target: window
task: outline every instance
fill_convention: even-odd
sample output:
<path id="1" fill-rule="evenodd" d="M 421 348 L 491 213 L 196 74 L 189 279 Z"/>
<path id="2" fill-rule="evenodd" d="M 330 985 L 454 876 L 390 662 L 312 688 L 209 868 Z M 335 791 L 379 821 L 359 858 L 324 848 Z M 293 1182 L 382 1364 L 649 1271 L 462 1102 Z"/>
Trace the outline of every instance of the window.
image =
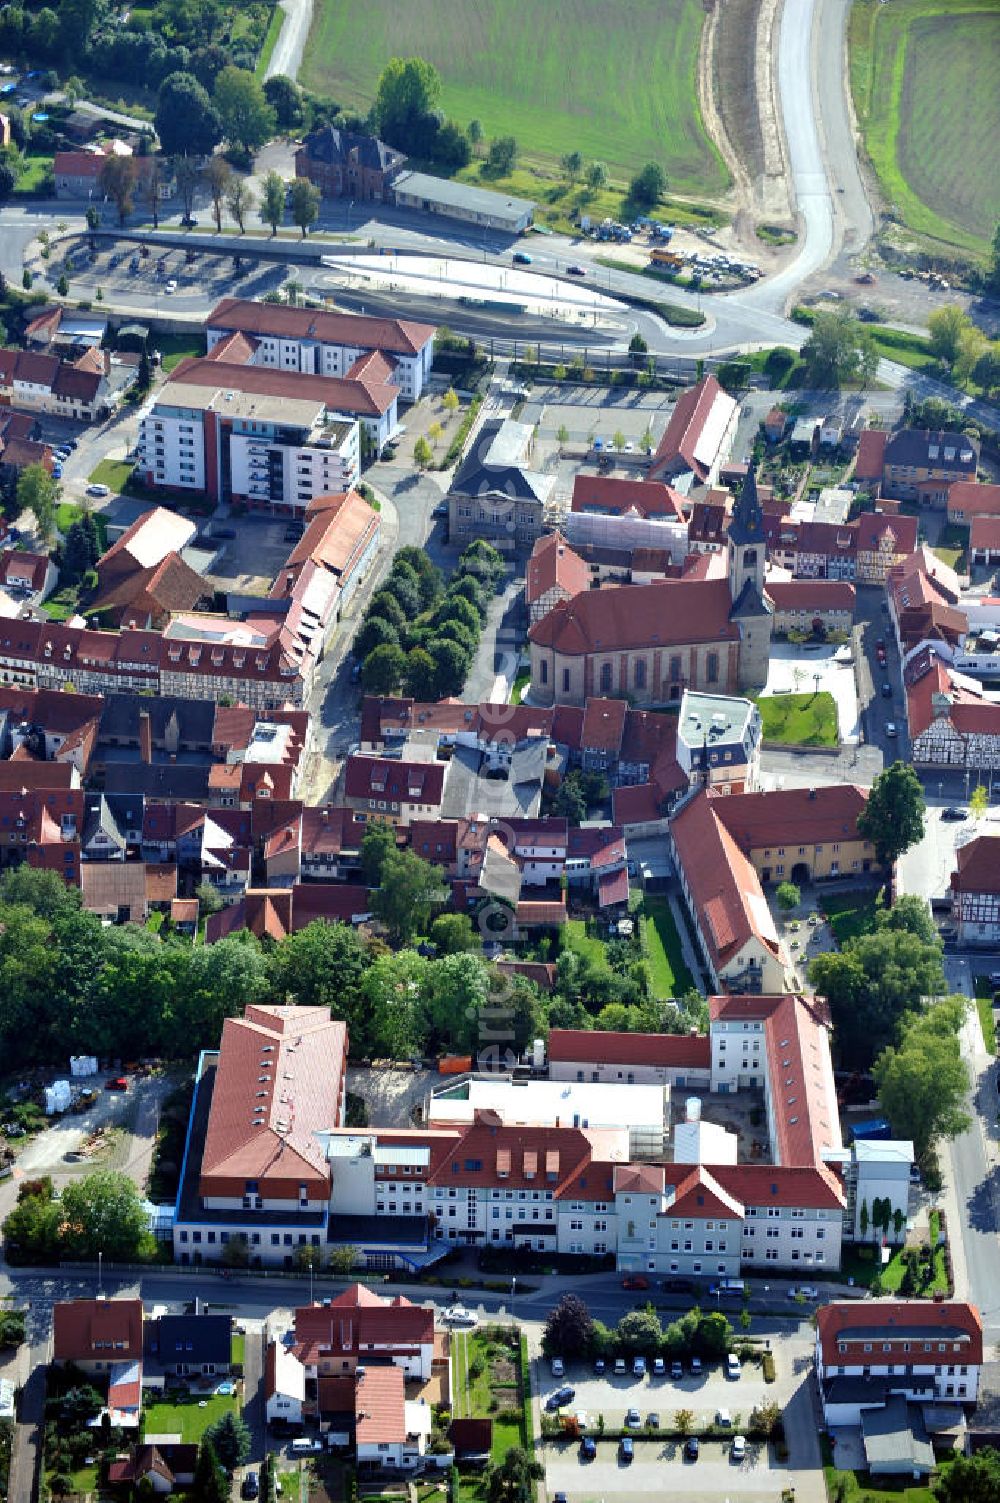
<path id="1" fill-rule="evenodd" d="M 646 688 L 646 663 L 643 658 L 635 662 L 634 671 L 634 688 L 638 691 Z"/>
<path id="2" fill-rule="evenodd" d="M 600 685 L 602 693 L 609 693 L 612 687 L 612 665 L 609 663 L 604 663 L 601 668 L 600 677 Z"/>
<path id="3" fill-rule="evenodd" d="M 540 662 L 540 682 L 543 684 L 547 684 L 548 680 L 548 662 L 543 658 Z"/>
<path id="4" fill-rule="evenodd" d="M 708 683 L 714 683 L 718 682 L 719 676 L 719 657 L 717 652 L 711 652 L 707 655 L 706 666 L 706 679 Z"/>

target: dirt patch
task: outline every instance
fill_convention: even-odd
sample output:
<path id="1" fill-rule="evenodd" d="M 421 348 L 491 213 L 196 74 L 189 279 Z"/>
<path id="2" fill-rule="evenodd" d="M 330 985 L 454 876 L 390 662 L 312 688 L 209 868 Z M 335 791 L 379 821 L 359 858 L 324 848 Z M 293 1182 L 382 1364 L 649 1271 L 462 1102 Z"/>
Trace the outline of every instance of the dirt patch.
<path id="1" fill-rule="evenodd" d="M 783 135 L 776 97 L 773 62 L 780 0 L 727 0 L 715 7 L 706 27 L 703 57 L 709 88 L 703 87 L 702 109 L 706 124 L 723 153 L 736 181 L 739 206 L 734 227 L 742 244 L 760 247 L 754 236 L 754 220 L 764 216 L 781 221 L 790 220 Z"/>

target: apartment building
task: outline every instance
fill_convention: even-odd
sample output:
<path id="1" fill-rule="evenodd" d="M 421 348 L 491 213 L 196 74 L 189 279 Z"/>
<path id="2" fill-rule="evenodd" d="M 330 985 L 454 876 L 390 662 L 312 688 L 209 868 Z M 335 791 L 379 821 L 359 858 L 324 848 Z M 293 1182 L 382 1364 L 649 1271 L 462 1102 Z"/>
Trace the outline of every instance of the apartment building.
<path id="1" fill-rule="evenodd" d="M 758 780 L 762 726 L 760 713 L 753 701 L 739 697 L 684 691 L 677 723 L 677 760 L 689 782 L 715 789 L 724 794 L 752 789 Z"/>
<path id="2" fill-rule="evenodd" d="M 336 378 L 347 376 L 360 359 L 376 352 L 388 361 L 403 402 L 414 403 L 422 396 L 433 365 L 435 327 L 419 322 L 273 304 L 225 297 L 207 318 L 206 331 L 209 352 L 229 334 L 238 333 L 251 338 L 257 343 L 256 363 L 275 369 Z"/>
<path id="3" fill-rule="evenodd" d="M 902 429 L 887 437 L 882 456 L 882 492 L 886 497 L 917 502 L 922 506 L 942 510 L 946 508 L 951 488 L 955 483 L 972 483 L 976 481 L 979 456 L 979 442 L 961 433 L 912 429 Z"/>
<path id="4" fill-rule="evenodd" d="M 200 385 L 186 377 L 170 380 L 154 395 L 139 424 L 139 472 L 147 485 L 155 489 L 206 494 L 214 500 L 243 501 L 249 509 L 279 516 L 302 516 L 315 497 L 350 490 L 358 480 L 360 456 L 357 418 L 353 415 L 339 416 L 325 405 L 335 394 L 298 393 L 294 380 L 289 389 L 243 391 L 219 383 L 221 368 L 214 368 Z M 375 423 L 379 435 L 385 427 L 385 414 L 376 414 Z"/>

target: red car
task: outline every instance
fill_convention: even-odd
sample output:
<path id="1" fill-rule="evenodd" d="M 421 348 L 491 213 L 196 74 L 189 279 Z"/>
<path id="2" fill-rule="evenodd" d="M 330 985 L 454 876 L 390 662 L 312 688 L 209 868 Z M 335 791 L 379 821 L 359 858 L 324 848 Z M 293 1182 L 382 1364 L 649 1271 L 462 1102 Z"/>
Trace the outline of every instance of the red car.
<path id="1" fill-rule="evenodd" d="M 622 1281 L 622 1287 L 626 1290 L 646 1290 L 650 1287 L 648 1279 L 642 1275 L 635 1274 L 626 1276 Z"/>
<path id="2" fill-rule="evenodd" d="M 124 1076 L 120 1076 L 115 1078 L 109 1079 L 106 1083 L 105 1087 L 106 1091 L 125 1092 L 128 1090 L 128 1079 Z"/>

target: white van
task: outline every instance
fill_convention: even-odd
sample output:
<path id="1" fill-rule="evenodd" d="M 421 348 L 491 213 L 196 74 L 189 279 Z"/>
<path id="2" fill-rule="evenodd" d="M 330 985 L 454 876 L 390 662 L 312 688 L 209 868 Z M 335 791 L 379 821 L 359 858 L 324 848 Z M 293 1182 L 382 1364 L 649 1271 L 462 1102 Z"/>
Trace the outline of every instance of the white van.
<path id="1" fill-rule="evenodd" d="M 292 1455 L 303 1455 L 312 1454 L 322 1450 L 322 1444 L 320 1440 L 309 1437 L 299 1437 L 292 1441 L 290 1451 Z"/>

